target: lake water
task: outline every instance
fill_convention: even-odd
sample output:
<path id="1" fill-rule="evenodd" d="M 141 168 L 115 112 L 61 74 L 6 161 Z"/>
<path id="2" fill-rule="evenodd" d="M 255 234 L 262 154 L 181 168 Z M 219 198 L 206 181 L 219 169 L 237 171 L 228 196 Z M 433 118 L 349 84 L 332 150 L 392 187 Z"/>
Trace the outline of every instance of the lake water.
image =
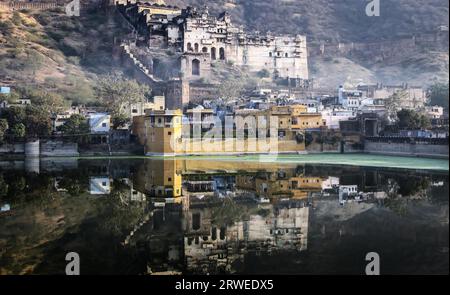
<path id="1" fill-rule="evenodd" d="M 67 262 L 64 257 L 70 252 L 79 253 L 81 274 L 365 274 L 367 252 L 379 253 L 381 274 L 449 274 L 449 188 L 448 161 L 360 155 L 316 155 L 312 156 L 284 156 L 277 159 L 256 156 L 215 158 L 201 157 L 169 159 L 147 158 L 50 159 L 34 160 L 0 160 L 0 274 L 64 274 Z"/>

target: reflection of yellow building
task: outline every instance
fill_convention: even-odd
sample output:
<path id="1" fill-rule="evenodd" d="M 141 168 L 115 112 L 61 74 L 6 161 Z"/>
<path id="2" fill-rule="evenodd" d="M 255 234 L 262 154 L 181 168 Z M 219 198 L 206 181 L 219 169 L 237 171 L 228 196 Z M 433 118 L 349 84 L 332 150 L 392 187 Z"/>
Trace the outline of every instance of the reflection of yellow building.
<path id="1" fill-rule="evenodd" d="M 253 175 L 236 175 L 236 186 L 241 189 L 255 191 L 258 195 L 272 199 L 279 197 L 289 197 L 293 199 L 303 199 L 308 197 L 309 192 L 320 192 L 322 189 L 322 185 L 323 179 L 319 177 L 313 177 L 297 176 L 294 169 L 285 169 L 287 170 L 282 170 L 260 173 Z"/>
<path id="2" fill-rule="evenodd" d="M 160 199 L 160 200 L 165 199 L 164 202 L 171 202 L 180 203 L 182 199 L 182 176 L 180 167 L 178 166 L 182 162 L 175 160 L 149 160 L 138 170 L 135 176 L 136 189 L 144 192 L 148 194 L 153 198 Z"/>
<path id="3" fill-rule="evenodd" d="M 235 184 L 236 188 L 253 192 L 259 197 L 267 198 L 274 202 L 285 198 L 302 200 L 310 197 L 312 193 L 321 192 L 324 180 L 320 177 L 302 175 L 297 172 L 297 164 L 282 164 L 275 167 L 270 163 L 246 162 L 197 160 L 172 159 L 147 159 L 144 163 L 134 174 L 135 189 L 140 192 L 144 192 L 156 201 L 178 203 L 183 200 L 189 204 L 189 196 L 199 195 L 204 196 L 214 196 L 214 181 L 198 180 L 192 177 L 198 175 L 203 176 L 219 172 L 235 174 Z M 205 191 L 190 190 L 188 185 L 198 185 L 206 187 Z M 238 171 L 246 171 L 241 173 Z"/>

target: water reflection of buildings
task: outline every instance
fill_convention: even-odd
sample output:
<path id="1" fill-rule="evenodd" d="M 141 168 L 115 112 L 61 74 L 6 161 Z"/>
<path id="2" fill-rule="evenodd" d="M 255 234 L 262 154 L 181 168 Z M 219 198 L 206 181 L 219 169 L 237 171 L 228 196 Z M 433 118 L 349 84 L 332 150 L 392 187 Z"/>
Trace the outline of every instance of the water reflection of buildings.
<path id="1" fill-rule="evenodd" d="M 245 220 L 237 220 L 231 224 L 219 225 L 216 221 L 217 208 L 209 207 L 191 208 L 184 213 L 183 225 L 184 237 L 184 252 L 187 270 L 194 273 L 217 273 L 223 272 L 230 273 L 238 271 L 234 266 L 244 264 L 245 254 L 251 251 L 257 253 L 269 253 L 273 251 L 290 250 L 302 251 L 307 249 L 309 207 L 294 207 L 284 206 L 275 208 L 275 205 L 265 205 L 263 214 L 259 213 L 250 214 Z"/>
<path id="2" fill-rule="evenodd" d="M 106 195 L 111 193 L 111 181 L 109 177 L 90 177 L 89 182 L 89 193 L 92 195 Z"/>
<path id="3" fill-rule="evenodd" d="M 282 169 L 273 169 L 271 164 L 251 163 L 240 165 L 240 171 L 235 169 L 235 163 L 225 162 L 221 163 L 205 161 L 168 160 L 148 160 L 134 174 L 135 188 L 148 195 L 153 206 L 151 237 L 157 232 L 173 236 L 177 232 L 183 233 L 172 241 L 176 244 L 161 246 L 153 250 L 158 252 L 157 258 L 162 256 L 161 248 L 167 249 L 166 261 L 173 268 L 162 269 L 156 264 L 150 262 L 153 273 L 172 271 L 177 257 L 183 259 L 187 272 L 200 273 L 235 272 L 239 270 L 234 266 L 244 263 L 245 254 L 251 251 L 258 253 L 286 250 L 302 251 L 307 249 L 309 209 L 308 197 L 314 192 L 320 192 L 323 179 L 319 177 L 306 177 L 294 168 Z M 154 229 L 166 226 L 167 216 L 172 216 L 178 210 L 182 211 L 180 228 L 161 232 Z M 267 199 L 271 203 L 260 203 L 260 199 Z M 183 249 L 182 255 L 177 251 Z"/>
<path id="4" fill-rule="evenodd" d="M 243 162 L 176 159 L 147 159 L 143 160 L 122 160 L 112 161 L 98 160 L 80 161 L 74 169 L 64 168 L 62 174 L 57 168 L 61 166 L 54 163 L 41 163 L 41 173 L 55 175 L 54 188 L 62 193 L 68 192 L 66 171 L 78 171 L 89 194 L 96 196 L 120 195 L 117 201 L 127 205 L 138 205 L 143 211 L 136 224 L 130 224 L 130 231 L 125 233 L 122 240 L 124 247 L 136 247 L 144 256 L 150 273 L 238 273 L 243 270 L 248 254 L 267 255 L 284 251 L 304 251 L 308 249 L 309 219 L 316 200 L 322 197 L 345 206 L 352 202 L 376 202 L 398 192 L 399 187 L 408 187 L 411 183 L 399 184 L 400 180 L 416 181 L 423 180 L 424 176 L 401 174 L 395 171 L 353 167 L 331 167 L 316 165 L 303 165 L 284 163 Z M 447 183 L 440 177 L 429 184 L 436 189 Z M 100 204 L 104 199 L 94 200 Z M 125 207 L 125 212 L 131 207 Z"/>

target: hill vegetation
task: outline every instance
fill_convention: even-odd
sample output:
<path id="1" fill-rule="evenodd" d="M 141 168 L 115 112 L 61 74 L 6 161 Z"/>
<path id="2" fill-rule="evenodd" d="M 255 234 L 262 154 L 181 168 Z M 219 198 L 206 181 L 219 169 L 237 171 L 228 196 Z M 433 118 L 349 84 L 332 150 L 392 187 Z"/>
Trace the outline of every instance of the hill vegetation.
<path id="1" fill-rule="evenodd" d="M 30 88 L 56 92 L 74 103 L 84 103 L 93 101 L 95 96 L 93 87 L 98 76 L 122 69 L 111 59 L 114 38 L 118 38 L 128 32 L 121 22 L 113 15 L 100 10 L 90 10 L 78 17 L 68 17 L 62 9 L 57 9 L 45 11 L 13 11 L 0 8 L 0 82 L 4 80 L 13 81 L 15 88 Z"/>

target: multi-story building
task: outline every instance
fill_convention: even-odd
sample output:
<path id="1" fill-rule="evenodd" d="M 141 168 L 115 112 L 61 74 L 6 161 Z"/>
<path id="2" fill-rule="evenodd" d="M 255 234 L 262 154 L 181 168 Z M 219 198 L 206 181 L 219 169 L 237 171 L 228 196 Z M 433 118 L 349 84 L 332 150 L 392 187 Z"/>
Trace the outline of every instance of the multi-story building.
<path id="1" fill-rule="evenodd" d="M 212 126 L 214 132 L 214 137 L 192 137 L 192 130 L 190 121 L 183 122 L 183 114 L 180 110 L 150 111 L 144 116 L 137 116 L 133 118 L 133 134 L 137 136 L 140 143 L 145 146 L 145 154 L 161 155 L 194 154 L 257 154 L 278 152 L 285 153 L 296 153 L 305 151 L 304 140 L 299 141 L 297 136 L 309 127 L 323 126 L 323 122 L 318 120 L 317 115 L 321 119 L 321 115 L 303 114 L 295 108 L 293 114 L 290 107 L 282 107 L 256 113 L 251 118 L 239 116 L 232 117 L 232 125 L 228 126 L 225 119 L 225 129 L 221 124 Z M 266 126 L 257 126 L 261 123 L 258 116 L 267 121 Z M 292 126 L 292 120 L 302 120 L 296 123 L 300 126 Z M 273 128 L 277 128 L 277 133 L 273 133 Z M 261 132 L 263 127 L 267 132 Z M 270 126 L 271 122 L 278 123 Z M 278 117 L 276 121 L 272 117 Z M 307 124 L 301 124 L 304 120 Z M 299 106 L 304 110 L 304 106 Z"/>
<path id="2" fill-rule="evenodd" d="M 208 8 L 200 9 L 189 7 L 185 9 L 180 9 L 176 7 L 165 5 L 164 1 L 153 1 L 141 2 L 133 0 L 116 0 L 119 9 L 148 41 L 151 47 L 174 47 L 182 52 L 181 65 L 182 78 L 188 81 L 208 77 L 211 69 L 211 64 L 217 60 L 245 68 L 252 72 L 268 71 L 274 77 L 297 80 L 308 80 L 309 76 L 307 60 L 307 54 L 306 37 L 301 35 L 290 36 L 284 35 L 258 34 L 247 34 L 242 28 L 233 24 L 230 15 L 225 12 L 216 17 L 209 14 Z"/>

